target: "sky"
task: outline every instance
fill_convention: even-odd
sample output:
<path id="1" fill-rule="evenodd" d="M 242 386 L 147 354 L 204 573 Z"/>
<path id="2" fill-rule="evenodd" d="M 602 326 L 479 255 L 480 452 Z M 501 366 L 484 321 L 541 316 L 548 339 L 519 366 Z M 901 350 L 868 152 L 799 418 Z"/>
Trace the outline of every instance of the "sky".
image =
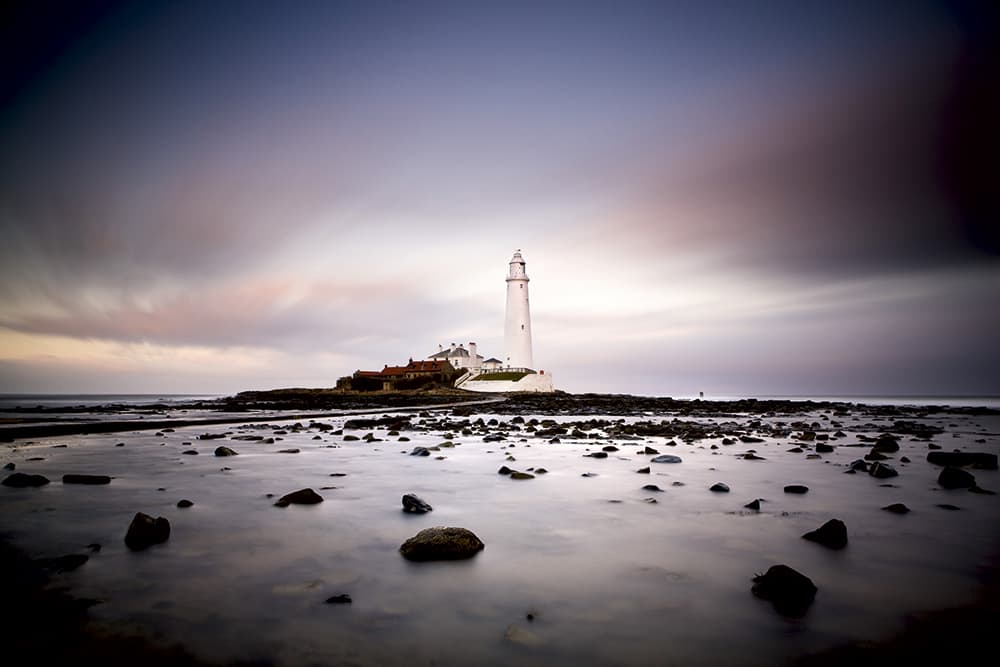
<path id="1" fill-rule="evenodd" d="M 443 344 L 476 342 L 484 355 L 502 357 L 506 270 L 513 251 L 521 249 L 529 274 L 535 361 L 565 391 L 659 395 L 1000 395 L 1000 11 L 987 2 L 670 2 L 219 2 L 24 2 L 0 12 L 0 393 L 232 393 L 248 389 L 333 386 L 339 376 L 426 357 Z"/>

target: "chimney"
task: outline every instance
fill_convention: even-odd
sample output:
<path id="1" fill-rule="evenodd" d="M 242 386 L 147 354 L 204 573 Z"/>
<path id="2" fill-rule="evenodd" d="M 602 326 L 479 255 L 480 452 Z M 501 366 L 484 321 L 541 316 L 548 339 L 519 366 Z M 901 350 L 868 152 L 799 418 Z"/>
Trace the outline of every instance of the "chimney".
<path id="1" fill-rule="evenodd" d="M 474 342 L 469 342 L 469 351 L 470 355 L 473 359 L 476 357 L 477 353 L 477 344 Z"/>
<path id="2" fill-rule="evenodd" d="M 439 344 L 439 352 L 443 351 L 443 345 Z"/>
<path id="3" fill-rule="evenodd" d="M 453 355 L 455 353 L 456 349 L 456 343 L 452 342 L 450 348 L 450 353 Z"/>

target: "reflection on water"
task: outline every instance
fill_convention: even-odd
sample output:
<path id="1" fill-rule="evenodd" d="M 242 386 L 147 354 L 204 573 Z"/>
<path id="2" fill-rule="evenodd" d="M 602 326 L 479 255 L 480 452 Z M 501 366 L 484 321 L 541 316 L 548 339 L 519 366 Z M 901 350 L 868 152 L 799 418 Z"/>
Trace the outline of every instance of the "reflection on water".
<path id="1" fill-rule="evenodd" d="M 58 577 L 80 595 L 104 599 L 90 614 L 101 621 L 125 622 L 212 660 L 273 659 L 277 664 L 550 665 L 765 665 L 852 639 L 877 638 L 898 630 L 902 613 L 968 602 L 976 592 L 975 567 L 995 553 L 1000 497 L 936 489 L 937 468 L 924 462 L 928 444 L 904 439 L 899 454 L 911 457 L 890 489 L 868 475 L 844 475 L 845 465 L 867 450 L 843 447 L 814 461 L 788 452 L 788 441 L 752 445 L 766 461 L 736 459 L 747 445 L 709 449 L 710 442 L 666 446 L 661 438 L 623 443 L 604 460 L 582 457 L 605 441 L 487 443 L 468 437 L 428 458 L 406 455 L 413 446 L 439 444 L 443 434 L 406 433 L 409 443 L 376 431 L 382 442 L 350 442 L 315 431 L 290 432 L 274 443 L 196 439 L 200 427 L 157 436 L 150 432 L 50 439 L 4 452 L 22 471 L 45 474 L 55 482 L 40 489 L 0 489 L 1 530 L 10 531 L 18 545 L 38 556 L 77 552 L 93 541 L 104 546 L 81 570 Z M 787 621 L 750 594 L 751 576 L 783 562 L 812 577 L 820 591 L 805 619 Z M 422 528 L 435 525 L 465 526 L 481 537 L 487 548 L 470 561 L 413 564 L 399 557 L 398 546 Z M 173 531 L 167 544 L 131 554 L 121 540 L 136 510 L 170 519 Z M 996 434 L 997 418 L 948 416 L 941 445 L 996 451 L 996 437 L 975 445 L 982 426 Z M 800 537 L 834 516 L 845 521 L 851 538 L 847 549 L 834 553 Z M 320 505 L 276 508 L 271 497 L 309 486 L 325 496 Z M 64 486 L 57 480 L 69 472 L 114 474 L 108 487 Z M 635 450 L 641 443 L 682 456 L 682 464 L 652 464 Z M 401 512 L 400 497 L 411 491 L 435 506 L 430 514 L 415 516 Z M 504 464 L 519 470 L 544 466 L 550 473 L 519 482 L 495 473 Z M 997 471 L 974 471 L 981 486 L 1000 490 Z M 914 511 L 902 517 L 878 509 L 893 502 L 904 502 Z M 807 484 L 811 491 L 801 496 L 782 493 L 786 483 Z M 223 441 L 241 454 L 219 459 L 211 453 Z M 326 605 L 325 599 L 343 592 L 353 597 L 351 605 Z M 760 514 L 741 509 L 753 498 L 765 498 Z M 706 490 L 718 480 L 731 486 L 728 495 Z M 963 511 L 946 513 L 935 504 L 956 503 Z M 191 509 L 175 508 L 181 497 L 195 501 Z M 665 490 L 659 494 L 641 489 L 651 482 Z M 634 472 L 650 464 L 652 475 Z M 291 446 L 300 454 L 276 453 Z"/>

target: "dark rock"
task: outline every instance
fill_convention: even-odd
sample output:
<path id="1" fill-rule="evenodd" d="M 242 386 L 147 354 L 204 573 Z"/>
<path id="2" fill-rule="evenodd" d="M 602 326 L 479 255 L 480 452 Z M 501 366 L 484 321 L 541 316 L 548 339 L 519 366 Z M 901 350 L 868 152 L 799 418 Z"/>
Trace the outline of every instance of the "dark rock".
<path id="1" fill-rule="evenodd" d="M 279 499 L 274 506 L 282 507 L 286 507 L 290 504 L 317 504 L 325 500 L 311 488 L 306 488 L 287 494 Z"/>
<path id="2" fill-rule="evenodd" d="M 503 475 L 509 475 L 513 473 L 514 471 L 508 467 L 504 465 L 498 470 L 498 474 Z"/>
<path id="3" fill-rule="evenodd" d="M 612 445 L 608 445 L 601 448 L 605 452 L 614 452 L 619 451 L 619 447 Z"/>
<path id="4" fill-rule="evenodd" d="M 817 543 L 832 549 L 839 550 L 847 546 L 848 538 L 846 526 L 840 519 L 832 519 L 823 524 L 820 528 L 802 535 L 803 538 Z"/>
<path id="5" fill-rule="evenodd" d="M 645 447 L 641 453 L 648 455 L 655 455 L 659 453 L 659 451 L 649 446 L 645 446 Z"/>
<path id="6" fill-rule="evenodd" d="M 298 448 L 290 448 L 286 449 L 283 449 L 278 451 L 278 453 L 295 454 L 300 453 L 300 449 Z"/>
<path id="7" fill-rule="evenodd" d="M 650 491 L 660 492 L 664 490 L 660 488 L 660 487 L 654 484 L 647 484 L 642 487 L 643 490 Z"/>
<path id="8" fill-rule="evenodd" d="M 192 507 L 194 503 L 187 499 L 182 499 L 177 502 L 176 506 L 179 508 L 187 508 Z"/>
<path id="9" fill-rule="evenodd" d="M 181 452 L 184 455 L 199 455 L 199 451 L 192 449 L 188 449 L 190 450 L 185 450 Z"/>
<path id="10" fill-rule="evenodd" d="M 881 434 L 874 444 L 872 450 L 875 451 L 887 453 L 893 453 L 899 451 L 899 447 L 898 440 L 891 436 Z"/>
<path id="11" fill-rule="evenodd" d="M 349 594 L 339 594 L 334 596 L 327 598 L 325 602 L 329 604 L 349 604 L 353 602 Z"/>
<path id="12" fill-rule="evenodd" d="M 637 473 L 644 474 L 650 474 L 651 471 L 649 466 L 636 470 Z"/>
<path id="13" fill-rule="evenodd" d="M 721 493 L 728 493 L 730 490 L 729 486 L 724 483 L 719 482 L 712 485 L 709 489 L 711 491 Z"/>
<path id="14" fill-rule="evenodd" d="M 426 447 L 418 446 L 413 448 L 409 455 L 414 456 L 430 456 L 430 452 Z"/>
<path id="15" fill-rule="evenodd" d="M 958 511 L 962 508 L 951 504 L 941 503 L 943 504 L 937 504 L 936 506 L 942 509 L 953 511 Z"/>
<path id="16" fill-rule="evenodd" d="M 940 450 L 941 446 L 934 443 L 928 443 L 928 449 L 933 450 Z"/>
<path id="17" fill-rule="evenodd" d="M 898 472 L 889 465 L 881 463 L 875 463 L 870 466 L 868 473 L 872 476 L 878 479 L 884 479 L 898 476 Z"/>
<path id="18" fill-rule="evenodd" d="M 672 486 L 677 487 L 685 486 L 685 483 L 680 481 L 674 481 L 673 483 L 672 481 Z"/>
<path id="19" fill-rule="evenodd" d="M 865 460 L 870 461 L 882 461 L 887 460 L 890 458 L 879 452 L 873 449 L 869 453 L 864 456 Z"/>
<path id="20" fill-rule="evenodd" d="M 548 473 L 547 469 L 543 468 L 539 468 L 534 471 L 536 475 L 541 474 L 546 474 Z"/>
<path id="21" fill-rule="evenodd" d="M 830 453 L 834 452 L 834 447 L 835 446 L 823 443 L 818 443 L 815 448 L 815 451 L 819 453 Z"/>
<path id="22" fill-rule="evenodd" d="M 350 434 L 343 436 L 343 441 L 359 441 L 360 439 L 358 436 Z"/>
<path id="23" fill-rule="evenodd" d="M 760 511 L 760 499 L 756 499 L 747 504 L 743 507 L 756 511 Z"/>
<path id="24" fill-rule="evenodd" d="M 110 483 L 111 477 L 103 475 L 73 474 L 65 474 L 62 479 L 64 484 L 104 485 Z"/>
<path id="25" fill-rule="evenodd" d="M 422 530 L 401 545 L 400 551 L 404 558 L 413 561 L 451 560 L 471 558 L 484 548 L 484 543 L 470 530 L 459 527 L 435 527 Z"/>
<path id="26" fill-rule="evenodd" d="M 739 437 L 739 440 L 744 443 L 762 443 L 766 441 L 761 438 L 757 437 L 743 435 Z"/>
<path id="27" fill-rule="evenodd" d="M 752 593 L 756 596 L 770 601 L 778 613 L 790 617 L 800 617 L 804 615 L 813 601 L 818 589 L 809 578 L 786 565 L 780 564 L 770 567 L 765 574 L 754 576 L 753 581 Z"/>
<path id="28" fill-rule="evenodd" d="M 748 452 L 742 455 L 742 460 L 765 460 L 765 457 L 758 456 L 755 452 Z"/>
<path id="29" fill-rule="evenodd" d="M 800 447 L 793 447 L 786 451 L 789 453 L 802 453 L 804 450 Z"/>
<path id="30" fill-rule="evenodd" d="M 15 470 L 16 466 L 13 462 L 9 462 L 3 466 L 3 469 L 6 470 L 11 471 Z"/>
<path id="31" fill-rule="evenodd" d="M 869 468 L 869 464 L 863 460 L 857 459 L 850 464 L 849 467 L 852 471 L 868 472 Z"/>
<path id="32" fill-rule="evenodd" d="M 803 494 L 808 492 L 808 487 L 803 485 L 786 485 L 784 488 L 784 493 Z"/>
<path id="33" fill-rule="evenodd" d="M 722 445 L 730 445 L 735 444 L 735 440 L 730 438 L 723 438 L 721 442 Z"/>
<path id="34" fill-rule="evenodd" d="M 581 477 L 590 478 L 598 476 L 596 473 L 588 472 L 581 474 Z"/>
<path id="35" fill-rule="evenodd" d="M 69 572 L 77 569 L 89 560 L 89 556 L 82 554 L 68 554 L 61 557 L 40 559 L 39 564 L 43 567 L 54 572 Z"/>
<path id="36" fill-rule="evenodd" d="M 902 463 L 910 463 L 911 461 L 907 456 L 903 456 L 898 460 Z"/>
<path id="37" fill-rule="evenodd" d="M 168 520 L 163 517 L 154 518 L 139 511 L 134 517 L 128 528 L 125 538 L 125 543 L 128 548 L 135 551 L 145 549 L 155 544 L 164 543 L 170 536 L 170 525 Z"/>
<path id="38" fill-rule="evenodd" d="M 947 489 L 968 488 L 976 486 L 975 476 L 968 472 L 960 468 L 948 466 L 943 469 L 940 474 L 937 481 L 940 486 Z"/>
<path id="39" fill-rule="evenodd" d="M 536 476 L 529 473 L 517 471 L 513 471 L 510 475 L 510 478 L 516 480 L 523 480 L 534 479 Z"/>
<path id="40" fill-rule="evenodd" d="M 603 451 L 595 452 L 583 455 L 585 457 L 595 458 L 599 459 L 603 459 L 608 457 L 607 453 Z"/>
<path id="41" fill-rule="evenodd" d="M 667 454 L 664 454 L 653 457 L 650 462 L 659 463 L 681 463 L 682 459 L 678 456 Z"/>
<path id="42" fill-rule="evenodd" d="M 905 514 L 911 511 L 905 504 L 901 503 L 895 503 L 887 506 L 880 508 L 886 511 L 896 514 Z"/>
<path id="43" fill-rule="evenodd" d="M 42 475 L 21 473 L 22 472 L 15 472 L 4 479 L 1 483 L 5 486 L 16 488 L 39 487 L 49 483 L 48 479 Z"/>
<path id="44" fill-rule="evenodd" d="M 219 457 L 232 456 L 238 455 L 238 452 L 228 447 L 224 446 L 220 446 L 215 449 L 214 454 Z"/>
<path id="45" fill-rule="evenodd" d="M 998 459 L 996 454 L 977 452 L 958 452 L 930 451 L 927 456 L 927 461 L 937 465 L 958 467 L 961 466 L 973 466 L 978 468 L 994 470 L 998 469 Z"/>
<path id="46" fill-rule="evenodd" d="M 402 503 L 403 511 L 408 513 L 421 514 L 429 512 L 434 508 L 414 494 L 406 494 L 402 496 Z"/>

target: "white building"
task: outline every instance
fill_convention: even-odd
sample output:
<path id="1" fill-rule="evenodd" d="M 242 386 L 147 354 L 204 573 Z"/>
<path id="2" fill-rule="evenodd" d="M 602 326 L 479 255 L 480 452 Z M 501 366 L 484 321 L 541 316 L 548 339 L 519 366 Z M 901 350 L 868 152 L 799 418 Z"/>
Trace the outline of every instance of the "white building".
<path id="1" fill-rule="evenodd" d="M 468 349 L 460 345 L 453 343 L 447 348 L 439 344 L 439 352 L 426 357 L 431 360 L 446 360 L 457 369 L 461 369 L 478 370 L 483 367 L 485 363 L 482 355 L 477 354 L 477 344 L 474 342 L 468 342 Z M 491 358 L 490 362 L 497 361 Z"/>

